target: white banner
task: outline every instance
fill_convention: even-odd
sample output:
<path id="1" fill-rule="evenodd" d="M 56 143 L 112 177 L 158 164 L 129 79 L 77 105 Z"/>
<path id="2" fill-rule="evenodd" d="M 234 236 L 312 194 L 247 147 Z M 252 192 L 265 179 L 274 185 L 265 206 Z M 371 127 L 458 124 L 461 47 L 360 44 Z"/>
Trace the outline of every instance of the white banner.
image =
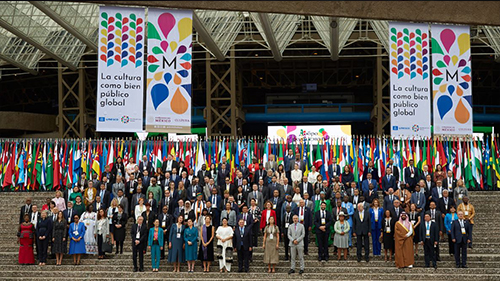
<path id="1" fill-rule="evenodd" d="M 148 51 L 146 121 L 146 131 L 153 132 L 191 133 L 191 74 L 192 52 L 192 11 L 148 9 Z"/>
<path id="2" fill-rule="evenodd" d="M 391 136 L 403 138 L 410 137 L 431 137 L 431 99 L 430 94 L 429 53 L 428 24 L 390 23 L 389 30 L 390 52 L 390 74 L 391 88 L 390 93 L 391 97 L 390 101 L 391 105 Z"/>
<path id="3" fill-rule="evenodd" d="M 101 6 L 99 14 L 98 71 L 97 100 L 97 131 L 131 132 L 142 131 L 143 127 L 143 93 L 144 77 L 143 73 L 144 35 L 144 9 Z"/>
<path id="4" fill-rule="evenodd" d="M 302 139 L 304 138 L 311 141 L 311 144 L 317 144 L 319 139 L 324 139 L 324 140 L 335 137 L 336 138 L 344 138 L 347 142 L 351 142 L 351 125 L 299 125 L 297 126 L 293 125 L 288 126 L 268 126 L 268 137 L 272 140 L 279 140 L 281 139 L 293 141 Z"/>
<path id="5" fill-rule="evenodd" d="M 431 29 L 432 37 L 433 80 L 434 106 L 434 134 L 465 135 L 472 135 L 473 131 L 472 108 L 470 49 L 470 41 L 469 26 L 456 26 L 432 25 Z"/>

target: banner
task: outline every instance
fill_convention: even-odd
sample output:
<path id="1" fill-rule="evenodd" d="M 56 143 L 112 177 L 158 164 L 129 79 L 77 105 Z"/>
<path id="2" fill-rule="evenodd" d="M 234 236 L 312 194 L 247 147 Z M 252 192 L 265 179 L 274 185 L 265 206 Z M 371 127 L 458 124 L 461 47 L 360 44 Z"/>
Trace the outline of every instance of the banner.
<path id="1" fill-rule="evenodd" d="M 191 79 L 192 45 L 192 11 L 148 9 L 148 50 L 146 124 L 146 132 L 162 132 L 191 133 Z"/>
<path id="2" fill-rule="evenodd" d="M 144 25 L 144 9 L 101 6 L 99 14 L 99 30 L 97 104 L 97 131 L 133 132 L 142 131 L 143 119 L 143 90 L 144 80 L 143 69 Z"/>
<path id="3" fill-rule="evenodd" d="M 389 31 L 390 45 L 390 74 L 391 88 L 390 93 L 391 97 L 390 101 L 391 105 L 391 136 L 396 137 L 431 137 L 430 90 L 429 57 L 428 24 L 390 23 Z"/>
<path id="4" fill-rule="evenodd" d="M 320 139 L 326 140 L 331 138 L 335 136 L 336 137 L 343 138 L 347 141 L 351 141 L 351 125 L 323 125 L 325 126 L 317 125 L 300 125 L 298 126 L 292 125 L 290 126 L 268 126 L 268 138 L 272 140 L 278 140 L 282 139 L 289 142 L 293 142 L 297 140 L 304 139 L 311 141 L 311 144 L 317 144 Z"/>
<path id="5" fill-rule="evenodd" d="M 471 69 L 470 61 L 471 57 L 470 50 L 470 41 L 469 26 L 456 26 L 432 25 L 431 31 L 432 33 L 433 85 L 434 123 L 434 134 L 440 134 L 463 135 L 472 135 L 473 131 L 472 112 Z"/>

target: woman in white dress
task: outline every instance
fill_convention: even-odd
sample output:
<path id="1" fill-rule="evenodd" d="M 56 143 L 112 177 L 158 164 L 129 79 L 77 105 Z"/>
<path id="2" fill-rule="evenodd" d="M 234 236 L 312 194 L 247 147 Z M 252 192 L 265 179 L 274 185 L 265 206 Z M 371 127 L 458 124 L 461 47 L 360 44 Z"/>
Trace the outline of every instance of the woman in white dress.
<path id="1" fill-rule="evenodd" d="M 300 183 L 302 179 L 302 174 L 303 174 L 301 170 L 299 169 L 299 165 L 297 164 L 294 165 L 294 170 L 291 171 L 291 175 L 292 183 L 295 185 Z"/>
<path id="2" fill-rule="evenodd" d="M 87 254 L 91 254 L 95 255 L 98 251 L 96 238 L 95 235 L 95 227 L 97 219 L 97 215 L 93 210 L 93 205 L 88 205 L 87 208 L 86 212 L 83 213 L 81 218 L 81 222 L 85 224 L 86 229 L 84 238 L 86 251 Z"/>
<path id="3" fill-rule="evenodd" d="M 228 226 L 228 222 L 227 218 L 222 218 L 222 225 L 217 229 L 216 234 L 216 238 L 218 239 L 217 244 L 217 256 L 219 260 L 220 272 L 224 271 L 229 272 L 231 271 L 231 266 L 233 259 L 232 254 L 233 256 L 233 246 L 232 241 L 233 235 L 233 231 L 232 227 Z"/>
<path id="4" fill-rule="evenodd" d="M 146 208 L 144 204 L 144 198 L 140 197 L 138 201 L 138 205 L 136 205 L 134 212 L 135 217 L 135 221 L 137 221 L 137 218 L 141 216 L 144 211 L 146 211 Z"/>
<path id="5" fill-rule="evenodd" d="M 317 178 L 319 174 L 316 170 L 316 167 L 314 166 L 311 167 L 311 172 L 309 172 L 308 177 L 308 182 L 310 183 L 314 186 L 317 181 Z"/>
<path id="6" fill-rule="evenodd" d="M 114 230 L 114 226 L 112 223 L 112 219 L 114 214 L 118 212 L 118 202 L 116 198 L 113 198 L 111 202 L 110 206 L 107 210 L 107 215 L 109 226 L 109 231 L 111 235 L 111 241 L 113 245 L 114 243 L 114 238 L 113 234 Z"/>

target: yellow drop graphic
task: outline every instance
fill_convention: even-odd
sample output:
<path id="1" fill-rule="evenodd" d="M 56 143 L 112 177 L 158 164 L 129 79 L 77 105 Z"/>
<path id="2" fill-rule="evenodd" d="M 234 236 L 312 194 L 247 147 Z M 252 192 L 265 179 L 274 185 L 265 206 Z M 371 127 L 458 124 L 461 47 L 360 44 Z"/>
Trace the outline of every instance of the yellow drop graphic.
<path id="1" fill-rule="evenodd" d="M 135 37 L 136 35 L 135 31 L 134 30 L 130 30 L 130 35 L 131 37 Z"/>
<path id="2" fill-rule="evenodd" d="M 149 85 L 153 79 L 149 78 L 147 80 L 147 87 L 149 87 Z"/>
<path id="3" fill-rule="evenodd" d="M 118 36 L 121 36 L 121 30 L 116 30 L 115 34 Z"/>
<path id="4" fill-rule="evenodd" d="M 278 137 L 285 139 L 286 139 L 286 133 L 284 129 L 279 129 L 277 132 Z"/>
<path id="5" fill-rule="evenodd" d="M 439 91 L 435 90 L 433 92 L 433 98 L 435 98 L 435 97 L 438 92 Z"/>
<path id="6" fill-rule="evenodd" d="M 458 61 L 458 57 L 454 55 L 453 57 L 452 55 L 452 59 L 453 65 L 456 65 Z"/>
<path id="7" fill-rule="evenodd" d="M 188 107 L 188 103 L 187 101 L 182 94 L 179 89 L 178 87 L 172 99 L 170 104 L 173 112 L 174 112 L 177 114 L 183 114 L 187 111 Z"/>
<path id="8" fill-rule="evenodd" d="M 107 36 L 107 30 L 105 29 L 101 29 L 101 34 L 105 36 Z"/>
<path id="9" fill-rule="evenodd" d="M 100 42 L 104 44 L 105 45 L 107 45 L 107 40 L 104 36 L 103 38 L 101 38 Z"/>
<path id="10" fill-rule="evenodd" d="M 170 43 L 170 47 L 173 53 L 175 51 L 178 45 L 177 46 L 177 42 L 174 41 Z"/>
<path id="11" fill-rule="evenodd" d="M 158 72 L 154 74 L 154 79 L 157 81 L 161 80 L 163 75 L 163 72 Z"/>
<path id="12" fill-rule="evenodd" d="M 179 41 L 181 41 L 185 39 L 187 37 L 192 34 L 192 20 L 189 18 L 182 18 L 178 23 L 179 37 Z"/>
<path id="13" fill-rule="evenodd" d="M 460 99 L 460 100 L 455 111 L 455 117 L 458 122 L 462 124 L 463 124 L 467 123 L 470 117 L 470 115 L 469 111 L 465 106 L 462 101 L 462 99 Z"/>
<path id="14" fill-rule="evenodd" d="M 180 76 L 176 74 L 174 77 L 174 82 L 176 85 L 180 85 L 182 81 L 180 77 L 178 77 Z"/>
<path id="15" fill-rule="evenodd" d="M 351 134 L 351 125 L 341 125 L 341 131 L 345 134 L 350 136 Z"/>
<path id="16" fill-rule="evenodd" d="M 458 37 L 457 41 L 459 46 L 460 54 L 461 55 L 463 54 L 470 49 L 470 35 L 467 33 L 463 33 Z"/>
<path id="17" fill-rule="evenodd" d="M 440 92 L 445 93 L 446 92 L 447 84 L 444 84 L 440 86 L 439 89 Z"/>

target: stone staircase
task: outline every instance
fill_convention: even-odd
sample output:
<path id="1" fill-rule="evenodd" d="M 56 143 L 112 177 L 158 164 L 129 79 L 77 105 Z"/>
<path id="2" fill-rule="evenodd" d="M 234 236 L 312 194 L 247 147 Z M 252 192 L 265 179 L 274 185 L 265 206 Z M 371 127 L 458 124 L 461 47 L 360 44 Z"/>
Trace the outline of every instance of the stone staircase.
<path id="1" fill-rule="evenodd" d="M 62 266 L 56 267 L 55 260 L 48 260 L 47 266 L 29 265 L 19 265 L 17 261 L 18 255 L 18 248 L 16 236 L 20 208 L 24 203 L 25 197 L 29 196 L 33 197 L 33 202 L 41 206 L 49 194 L 44 192 L 26 193 L 1 193 L 0 194 L 0 252 L 0 280 L 39 280 L 43 278 L 47 280 L 87 279 L 98 280 L 127 280 L 131 279 L 152 280 L 176 280 L 183 278 L 194 280 L 229 280 L 271 279 L 280 280 L 306 279 L 315 280 L 347 279 L 352 280 L 462 280 L 469 276 L 476 280 L 500 280 L 500 224 L 496 223 L 500 214 L 500 210 L 496 207 L 500 201 L 500 192 L 471 192 L 471 202 L 476 208 L 476 217 L 473 235 L 474 248 L 468 251 L 468 269 L 455 269 L 454 258 L 449 256 L 447 242 L 441 243 L 441 262 L 438 262 L 438 269 L 423 268 L 423 251 L 422 246 L 413 269 L 397 269 L 393 262 L 384 262 L 383 257 L 372 257 L 369 263 L 356 263 L 355 248 L 351 248 L 349 261 L 337 261 L 330 246 L 330 262 L 322 263 L 317 261 L 317 248 L 311 238 L 309 249 L 309 256 L 305 256 L 305 272 L 301 277 L 297 274 L 287 275 L 290 264 L 284 260 L 284 250 L 280 247 L 280 261 L 274 274 L 267 274 L 267 266 L 262 263 L 263 251 L 261 247 L 254 249 L 254 256 L 249 273 L 219 273 L 217 260 L 212 264 L 210 273 L 202 272 L 201 264 L 198 260 L 194 275 L 186 272 L 172 273 L 172 266 L 164 260 L 160 261 L 160 272 L 151 272 L 151 260 L 148 252 L 145 257 L 145 273 L 132 273 L 131 240 L 127 233 L 123 255 L 108 255 L 105 260 L 99 260 L 94 256 L 84 256 L 80 266 L 72 265 L 72 257 L 65 255 Z M 184 271 L 188 268 L 184 264 L 180 269 Z M 233 272 L 238 266 L 233 263 Z"/>

